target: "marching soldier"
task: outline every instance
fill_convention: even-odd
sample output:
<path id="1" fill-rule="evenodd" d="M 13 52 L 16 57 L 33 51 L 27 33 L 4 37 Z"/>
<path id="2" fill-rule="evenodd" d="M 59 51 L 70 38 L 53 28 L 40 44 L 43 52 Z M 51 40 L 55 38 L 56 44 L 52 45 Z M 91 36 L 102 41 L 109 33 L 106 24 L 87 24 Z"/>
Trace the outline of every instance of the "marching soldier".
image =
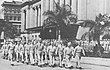
<path id="1" fill-rule="evenodd" d="M 44 50 L 43 48 L 44 55 L 45 61 L 44 59 L 45 62 L 43 63 L 47 64 L 47 59 L 48 61 L 47 56 L 47 49 L 48 45 L 45 41 L 44 46 Z"/>
<path id="2" fill-rule="evenodd" d="M 1 50 L 2 48 L 3 58 L 4 59 L 5 59 L 7 55 L 6 48 L 7 50 L 7 46 L 8 47 L 6 42 L 5 42 L 2 47 Z"/>
<path id="3" fill-rule="evenodd" d="M 55 57 L 56 51 L 57 47 L 56 49 L 55 43 L 54 45 L 52 41 L 49 47 L 48 46 L 49 58 L 49 66 L 53 66 L 55 63 Z"/>
<path id="4" fill-rule="evenodd" d="M 15 50 L 14 48 L 16 55 L 16 61 L 19 62 L 19 56 L 20 48 L 19 50 L 20 42 L 18 40 L 17 45 L 15 45 Z"/>
<path id="5" fill-rule="evenodd" d="M 20 43 L 19 47 L 20 53 L 19 51 L 20 55 L 20 57 L 22 64 L 24 61 L 24 47 L 22 43 Z"/>
<path id="6" fill-rule="evenodd" d="M 6 44 L 5 53 L 6 57 L 4 58 L 8 59 L 8 54 L 9 48 L 8 41 Z"/>
<path id="7" fill-rule="evenodd" d="M 13 42 L 10 42 L 9 47 L 9 58 L 11 61 L 11 65 L 13 66 L 14 65 L 13 60 L 13 55 L 15 46 L 14 46 Z"/>
<path id="8" fill-rule="evenodd" d="M 38 66 L 42 65 L 42 56 L 43 44 L 39 41 L 37 44 L 37 48 L 38 46 L 37 50 L 38 62 Z"/>
<path id="9" fill-rule="evenodd" d="M 64 50 L 65 46 L 63 44 L 59 43 L 58 45 L 58 49 L 59 61 L 60 65 L 58 66 L 62 67 L 62 63 L 64 54 Z"/>
<path id="10" fill-rule="evenodd" d="M 71 42 L 69 42 L 68 45 L 64 50 L 64 57 L 66 58 L 66 62 L 65 67 L 67 68 L 71 67 L 71 66 L 70 62 L 71 64 L 70 60 L 72 56 L 74 49 L 71 45 Z"/>
<path id="11" fill-rule="evenodd" d="M 29 61 L 29 42 L 28 42 L 24 45 L 25 53 L 25 63 L 27 63 L 28 65 Z"/>
<path id="12" fill-rule="evenodd" d="M 37 51 L 38 48 L 37 43 L 38 42 L 34 41 L 34 46 L 33 44 L 34 48 L 34 60 L 35 62 L 33 63 L 37 64 L 38 60 Z"/>
<path id="13" fill-rule="evenodd" d="M 30 51 L 30 59 L 31 65 L 34 65 L 34 42 L 30 42 L 30 46 L 29 44 L 30 48 L 29 49 Z"/>
<path id="14" fill-rule="evenodd" d="M 76 61 L 76 68 L 81 68 L 80 63 L 82 54 L 85 55 L 84 49 L 81 47 L 81 43 L 79 43 L 78 46 L 76 46 L 74 50 L 74 54 Z"/>

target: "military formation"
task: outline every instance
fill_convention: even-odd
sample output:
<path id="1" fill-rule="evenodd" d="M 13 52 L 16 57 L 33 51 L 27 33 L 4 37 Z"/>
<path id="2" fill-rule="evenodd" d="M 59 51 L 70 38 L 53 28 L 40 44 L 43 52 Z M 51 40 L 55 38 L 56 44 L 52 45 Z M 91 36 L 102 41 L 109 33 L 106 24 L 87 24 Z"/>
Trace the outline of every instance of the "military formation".
<path id="1" fill-rule="evenodd" d="M 83 47 L 81 47 L 81 42 L 77 42 L 76 45 L 74 45 L 73 47 L 72 42 L 67 42 L 66 45 L 63 41 L 59 40 L 51 39 L 53 40 L 34 40 L 25 42 L 19 41 L 16 42 L 12 41 L 6 41 L 2 47 L 3 53 L 3 58 L 11 61 L 11 65 L 14 65 L 13 61 L 14 62 L 21 62 L 27 64 L 29 64 L 41 67 L 46 65 L 47 66 L 53 67 L 57 65 L 57 66 L 62 67 L 68 68 L 72 67 L 81 68 L 81 67 L 80 63 L 82 54 L 85 55 L 85 53 L 83 49 Z M 72 58 L 73 59 L 75 59 L 76 66 L 73 66 L 71 63 Z"/>

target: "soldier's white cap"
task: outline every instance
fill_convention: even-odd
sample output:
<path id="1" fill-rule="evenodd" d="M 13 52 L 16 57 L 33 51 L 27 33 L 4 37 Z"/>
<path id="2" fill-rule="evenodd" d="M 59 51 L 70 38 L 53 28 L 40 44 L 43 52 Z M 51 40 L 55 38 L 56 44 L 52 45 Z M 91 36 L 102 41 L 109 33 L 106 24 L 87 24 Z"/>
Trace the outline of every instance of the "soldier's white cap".
<path id="1" fill-rule="evenodd" d="M 68 46 L 71 45 L 71 42 L 68 42 Z"/>

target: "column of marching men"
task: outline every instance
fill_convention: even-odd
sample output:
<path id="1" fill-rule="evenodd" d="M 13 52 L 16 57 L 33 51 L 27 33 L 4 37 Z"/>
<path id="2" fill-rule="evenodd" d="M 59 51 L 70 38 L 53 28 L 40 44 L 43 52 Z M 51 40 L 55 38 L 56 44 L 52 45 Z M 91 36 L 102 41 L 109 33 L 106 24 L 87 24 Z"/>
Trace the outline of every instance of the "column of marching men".
<path id="1" fill-rule="evenodd" d="M 48 65 L 48 66 L 52 67 L 56 65 L 58 65 L 60 67 L 64 67 L 68 68 L 71 67 L 71 59 L 74 58 L 74 55 L 76 60 L 77 60 L 76 63 L 76 67 L 78 68 L 82 67 L 80 66 L 81 54 L 82 52 L 85 55 L 84 51 L 82 47 L 80 47 L 81 43 L 77 43 L 79 44 L 75 47 L 71 45 L 72 43 L 70 42 L 65 45 L 63 42 L 64 41 L 52 40 L 34 40 L 30 41 L 30 39 L 28 42 L 24 42 L 20 41 L 15 42 L 9 41 L 11 42 L 5 42 L 5 43 L 2 48 L 3 50 L 4 57 L 3 58 L 11 61 L 12 62 L 16 61 L 17 62 L 21 62 L 27 64 L 42 66 Z M 56 62 L 57 60 L 57 64 Z M 13 63 L 12 64 L 13 66 Z"/>

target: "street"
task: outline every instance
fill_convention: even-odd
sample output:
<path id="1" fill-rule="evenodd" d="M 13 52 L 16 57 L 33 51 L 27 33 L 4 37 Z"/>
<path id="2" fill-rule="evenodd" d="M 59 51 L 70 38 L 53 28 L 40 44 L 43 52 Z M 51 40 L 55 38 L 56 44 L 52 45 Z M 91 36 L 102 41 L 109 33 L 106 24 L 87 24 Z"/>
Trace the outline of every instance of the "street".
<path id="1" fill-rule="evenodd" d="M 73 61 L 73 64 L 74 68 L 70 69 L 68 69 L 57 67 L 51 68 L 53 67 L 41 67 L 29 65 L 24 64 L 20 63 L 15 63 L 15 66 L 11 66 L 10 63 L 10 61 L 9 60 L 5 60 L 1 58 L 0 59 L 0 67 L 1 69 L 0 70 L 80 70 L 81 69 L 76 69 L 75 67 L 75 63 Z M 82 59 L 82 63 L 81 67 L 82 65 L 82 70 L 99 70 L 97 69 L 102 70 L 110 70 L 110 59 L 106 59 L 102 58 L 103 59 L 99 58 L 87 57 L 83 57 Z"/>

